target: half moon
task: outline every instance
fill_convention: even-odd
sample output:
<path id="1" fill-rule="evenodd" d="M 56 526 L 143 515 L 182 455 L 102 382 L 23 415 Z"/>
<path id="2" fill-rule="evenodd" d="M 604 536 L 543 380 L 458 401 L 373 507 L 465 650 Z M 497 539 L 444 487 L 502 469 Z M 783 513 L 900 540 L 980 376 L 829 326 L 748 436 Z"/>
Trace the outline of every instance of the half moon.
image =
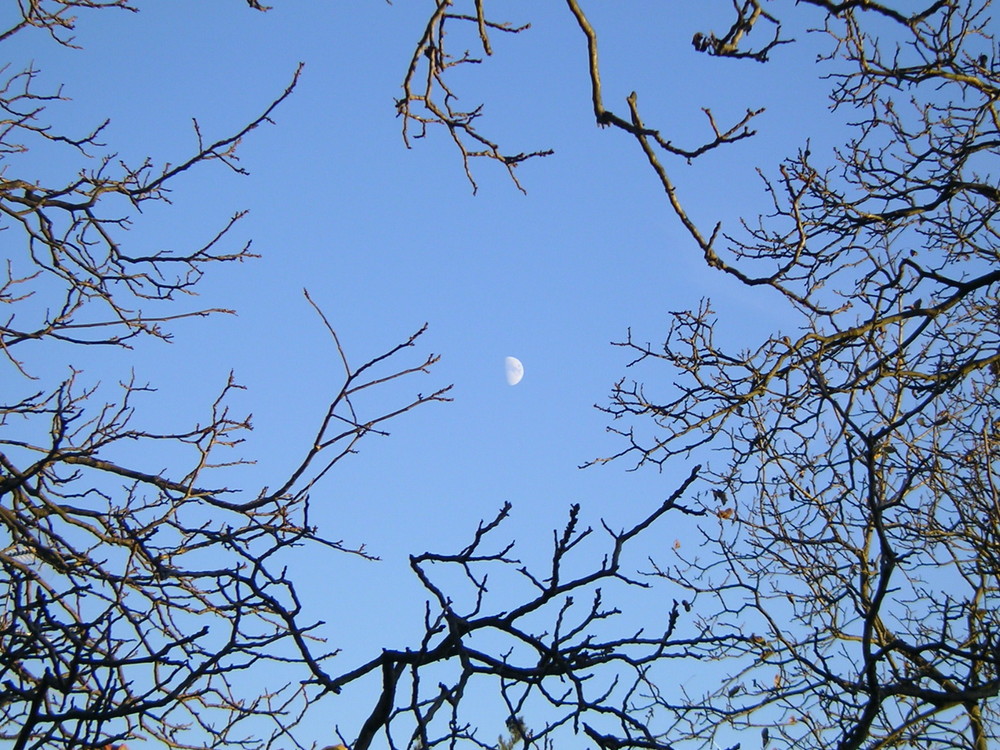
<path id="1" fill-rule="evenodd" d="M 505 375 L 507 384 L 511 386 L 517 385 L 523 377 L 524 371 L 522 363 L 515 357 L 509 356 L 505 358 Z"/>

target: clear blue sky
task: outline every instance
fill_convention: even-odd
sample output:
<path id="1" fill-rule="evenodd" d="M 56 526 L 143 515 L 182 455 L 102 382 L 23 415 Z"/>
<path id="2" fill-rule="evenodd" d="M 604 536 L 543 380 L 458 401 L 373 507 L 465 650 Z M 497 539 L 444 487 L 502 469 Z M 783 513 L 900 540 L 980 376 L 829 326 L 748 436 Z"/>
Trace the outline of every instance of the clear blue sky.
<path id="1" fill-rule="evenodd" d="M 307 444 L 340 372 L 336 351 L 301 292 L 305 286 L 324 310 L 355 364 L 388 348 L 427 322 L 431 325 L 412 361 L 428 351 L 443 355 L 432 375 L 409 386 L 414 393 L 454 383 L 452 404 L 426 406 L 391 423 L 389 439 L 371 438 L 316 491 L 316 520 L 328 536 L 366 545 L 384 561 L 374 564 L 335 554 L 290 561 L 302 573 L 314 615 L 328 621 L 330 645 L 342 646 L 344 670 L 382 648 L 412 645 L 421 624 L 423 594 L 406 568 L 407 555 L 429 549 L 445 552 L 463 547 L 477 523 L 509 499 L 515 512 L 506 534 L 519 537 L 522 557 L 540 562 L 570 503 L 581 502 L 586 523 L 626 526 L 667 496 L 690 468 L 683 460 L 659 473 L 622 463 L 580 471 L 579 464 L 622 448 L 592 404 L 604 402 L 613 382 L 625 374 L 626 354 L 610 345 L 632 327 L 638 339 L 657 340 L 665 330 L 667 311 L 694 307 L 709 296 L 720 314 L 719 336 L 751 346 L 781 323 L 785 311 L 766 293 L 749 293 L 706 267 L 670 211 L 635 142 L 593 124 L 582 37 L 564 4 L 522 1 L 501 3 L 505 20 L 534 26 L 519 37 L 494 36 L 495 57 L 455 77 L 464 104 L 486 103 L 481 129 L 513 151 L 553 148 L 556 155 L 520 167 L 524 196 L 492 162 L 473 164 L 480 191 L 474 197 L 450 140 L 439 131 L 405 149 L 393 103 L 431 4 L 415 2 L 311 3 L 276 0 L 269 14 L 254 13 L 239 0 L 141 3 L 142 12 L 84 14 L 76 37 L 83 50 L 59 49 L 40 33 L 25 33 L 4 46 L 15 66 L 28 58 L 73 101 L 52 110 L 82 129 L 111 117 L 104 141 L 124 159 L 180 162 L 194 151 L 193 116 L 208 139 L 229 134 L 257 115 L 286 86 L 299 60 L 306 64 L 300 86 L 269 126 L 253 132 L 239 151 L 249 178 L 204 166 L 174 182 L 173 205 L 156 207 L 138 220 L 130 238 L 136 249 L 185 248 L 209 238 L 235 210 L 250 209 L 232 240 L 252 238 L 259 261 L 217 270 L 190 306 L 232 307 L 239 316 L 178 325 L 173 346 L 146 344 L 132 354 L 75 352 L 89 378 L 113 381 L 129 366 L 160 389 L 142 418 L 164 429 L 185 425 L 192 409 L 204 415 L 231 370 L 248 389 L 234 404 L 254 414 L 255 432 L 241 453 L 259 461 L 237 479 L 253 489 L 290 467 Z M 760 137 L 698 162 L 671 167 L 695 218 L 706 226 L 764 209 L 754 168 L 805 142 L 799 123 L 823 114 L 824 102 L 811 57 L 792 47 L 774 54 L 787 72 L 778 78 L 764 67 L 698 56 L 689 43 L 693 32 L 728 29 L 728 1 L 702 3 L 715 25 L 657 2 L 590 3 L 593 23 L 601 35 L 606 103 L 622 112 L 626 95 L 636 89 L 646 117 L 682 144 L 695 144 L 708 131 L 701 107 L 711 107 L 721 121 L 738 118 L 747 107 L 766 106 Z M 331 703 L 306 724 L 322 746 L 334 721 L 354 732 L 356 718 L 344 704 Z M 526 376 L 516 388 L 504 384 L 503 361 L 508 354 L 522 359 Z M 647 540 L 665 548 L 692 530 L 662 527 Z M 30 162 L 29 174 L 59 174 L 64 164 Z M 65 367 L 67 354 L 61 351 L 40 366 Z"/>

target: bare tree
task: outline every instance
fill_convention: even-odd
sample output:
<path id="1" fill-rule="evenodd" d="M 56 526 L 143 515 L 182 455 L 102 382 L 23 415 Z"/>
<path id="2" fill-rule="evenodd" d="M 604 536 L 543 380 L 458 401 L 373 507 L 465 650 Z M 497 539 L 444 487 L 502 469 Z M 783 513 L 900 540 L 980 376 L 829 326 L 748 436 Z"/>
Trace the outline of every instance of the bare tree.
<path id="1" fill-rule="evenodd" d="M 506 719 L 515 747 L 552 747 L 561 728 L 587 734 L 602 747 L 614 747 L 617 741 L 604 726 L 638 737 L 636 747 L 658 747 L 658 743 L 631 705 L 647 684 L 646 673 L 656 665 L 683 656 L 692 642 L 675 636 L 678 619 L 691 608 L 687 601 L 658 601 L 649 615 L 650 629 L 634 628 L 614 601 L 624 588 L 650 586 L 629 573 L 629 553 L 640 536 L 666 513 L 702 514 L 680 502 L 699 472 L 696 466 L 663 503 L 631 526 L 617 530 L 604 523 L 600 542 L 590 527 L 582 528 L 579 506 L 572 506 L 566 526 L 553 534 L 551 568 L 535 572 L 513 555 L 515 541 L 493 541 L 512 508 L 507 503 L 491 521 L 481 523 L 467 546 L 455 554 L 422 553 L 410 557 L 411 568 L 428 593 L 424 638 L 414 648 L 382 650 L 378 657 L 334 679 L 330 689 L 335 691 L 375 674 L 381 683 L 372 709 L 349 745 L 355 750 L 367 750 L 380 733 L 390 748 L 451 746 L 458 741 L 485 748 L 502 747 L 508 740 L 497 740 L 468 713 L 491 702 Z M 530 725 L 520 716 L 528 711 L 539 720 Z M 708 642 L 715 636 L 701 633 Z"/>
<path id="2" fill-rule="evenodd" d="M 380 395 L 384 383 L 428 372 L 437 357 L 408 358 L 423 330 L 363 363 L 351 361 L 329 324 L 330 343 L 344 364 L 340 383 L 305 443 L 300 462 L 259 491 L 232 485 L 250 418 L 231 414 L 226 398 L 239 386 L 233 378 L 221 385 L 218 399 L 182 429 L 157 430 L 142 418 L 154 394 L 148 385 L 127 374 L 115 389 L 102 388 L 72 365 L 78 347 L 130 347 L 171 337 L 170 322 L 227 312 L 186 306 L 187 294 L 212 267 L 250 257 L 249 244 L 232 244 L 235 215 L 201 246 L 183 252 L 131 250 L 126 231 L 144 203 L 162 201 L 178 174 L 219 163 L 242 174 L 235 148 L 242 137 L 265 122 L 294 88 L 300 72 L 258 117 L 224 138 L 206 137 L 195 123 L 197 149 L 174 166 L 117 163 L 99 141 L 104 124 L 81 136 L 65 132 L 47 118 L 46 104 L 62 97 L 59 90 L 46 90 L 34 67 L 8 73 L 0 91 L 0 155 L 39 151 L 55 162 L 80 164 L 77 176 L 62 185 L 18 179 L 9 163 L 0 180 L 0 209 L 8 249 L 16 231 L 24 241 L 7 259 L 0 299 L 7 311 L 0 326 L 0 346 L 7 366 L 0 415 L 0 528 L 7 542 L 0 556 L 0 736 L 15 748 L 97 748 L 141 736 L 171 747 L 295 745 L 290 733 L 308 703 L 312 684 L 330 682 L 323 666 L 332 649 L 313 636 L 317 623 L 304 619 L 294 583 L 284 574 L 283 552 L 306 545 L 365 556 L 364 550 L 327 537 L 310 522 L 310 491 L 364 436 L 384 432 L 385 422 L 424 403 L 447 400 L 447 387 L 393 403 Z M 57 44 L 73 45 L 71 13 L 102 9 L 133 9 L 123 0 L 21 2 L 22 19 L 0 35 L 0 42 L 28 29 L 45 29 Z M 33 363 L 40 354 L 65 358 L 67 377 L 52 383 L 38 378 Z M 256 689 L 241 675 L 265 668 L 289 681 Z"/>
<path id="3" fill-rule="evenodd" d="M 782 76 L 783 27 L 814 28 L 799 44 L 812 44 L 834 109 L 851 115 L 841 146 L 829 155 L 812 153 L 807 136 L 763 183 L 773 210 L 732 229 L 701 227 L 689 213 L 669 160 L 694 160 L 711 149 L 742 147 L 759 109 L 721 126 L 709 112 L 710 131 L 702 144 L 679 148 L 667 133 L 645 122 L 635 92 L 617 110 L 602 97 L 598 37 L 581 1 L 566 0 L 567 20 L 582 32 L 595 121 L 633 138 L 663 189 L 664 197 L 709 266 L 784 301 L 791 323 L 752 349 L 732 351 L 715 343 L 718 321 L 710 306 L 674 314 L 662 343 L 650 344 L 630 333 L 621 343 L 649 376 L 617 383 L 605 409 L 624 444 L 619 452 L 591 463 L 621 460 L 662 468 L 704 454 L 702 509 L 726 522 L 702 529 L 709 553 L 656 555 L 647 573 L 672 585 L 694 607 L 663 642 L 691 635 L 690 651 L 718 665 L 719 679 L 704 695 L 673 694 L 667 673 L 645 670 L 646 690 L 630 693 L 616 737 L 589 735 L 601 747 L 707 746 L 734 735 L 765 746 L 841 748 L 945 747 L 986 749 L 998 734 L 996 707 L 1000 684 L 997 544 L 999 531 L 997 382 L 1000 377 L 1000 257 L 997 233 L 1000 67 L 988 0 L 936 0 L 923 3 L 736 0 L 724 34 L 698 28 L 691 42 L 696 52 L 772 66 Z M 406 81 L 421 64 L 431 85 L 399 105 L 412 120 L 414 103 L 431 110 L 430 120 L 466 143 L 489 141 L 441 109 L 452 93 L 441 81 L 449 56 L 441 33 L 428 57 L 428 36 L 419 41 Z M 526 29 L 491 21 L 486 2 L 439 2 L 432 22 L 475 27 L 489 55 L 488 32 Z"/>
<path id="4" fill-rule="evenodd" d="M 566 21 L 581 31 L 581 73 L 589 76 L 595 121 L 633 140 L 662 186 L 665 199 L 710 267 L 784 301 L 794 334 L 777 331 L 751 350 L 730 351 L 716 343 L 712 306 L 675 314 L 657 346 L 630 334 L 620 344 L 650 376 L 617 383 L 605 408 L 623 444 L 607 461 L 681 468 L 683 478 L 652 511 L 594 534 L 573 507 L 565 527 L 553 534 L 551 565 L 541 572 L 520 561 L 511 542 L 497 540 L 510 507 L 481 524 L 462 551 L 413 554 L 410 567 L 428 595 L 423 639 L 408 648 L 387 649 L 353 669 L 332 675 L 277 557 L 304 542 L 350 551 L 309 524 L 309 491 L 360 438 L 409 408 L 447 398 L 444 390 L 359 414 L 372 385 L 428 370 L 434 357 L 392 367 L 419 334 L 358 367 L 343 356 L 344 378 L 301 462 L 270 489 L 238 495 L 212 479 L 229 473 L 246 420 L 229 416 L 223 395 L 200 426 L 167 434 L 135 426 L 146 386 L 128 379 L 110 402 L 75 374 L 53 387 L 31 389 L 4 407 L 0 514 L 13 543 L 0 556 L 8 580 L 0 657 L 2 727 L 16 747 L 97 747 L 142 733 L 177 747 L 193 732 L 214 746 L 288 743 L 306 704 L 354 685 L 377 683 L 370 711 L 340 739 L 353 748 L 550 746 L 568 731 L 603 749 L 740 746 L 848 748 L 939 747 L 986 749 L 997 734 L 998 654 L 997 380 L 1000 375 L 996 167 L 1000 78 L 986 0 L 937 0 L 925 3 L 736 0 L 721 32 L 697 28 L 691 44 L 704 61 L 773 66 L 780 77 L 787 26 L 817 28 L 797 44 L 813 44 L 824 60 L 832 104 L 855 120 L 835 153 L 814 155 L 807 139 L 765 181 L 771 214 L 705 230 L 690 216 L 670 164 L 751 142 L 758 108 L 721 125 L 710 112 L 705 140 L 687 147 L 643 120 L 637 93 L 616 108 L 603 100 L 597 30 L 579 0 L 566 0 Z M 126 255 L 118 242 L 126 225 L 107 200 L 162 200 L 165 181 L 212 160 L 239 170 L 233 149 L 239 136 L 265 121 L 294 85 L 235 137 L 201 141 L 196 154 L 176 168 L 122 167 L 96 156 L 98 135 L 61 136 L 40 121 L 45 100 L 30 69 L 9 78 L 3 148 L 64 148 L 97 164 L 68 186 L 4 181 L 0 201 L 9 224 L 23 229 L 29 253 L 9 266 L 2 299 L 17 312 L 0 331 L 8 364 L 31 382 L 26 342 L 120 346 L 166 335 L 170 319 L 219 311 L 137 314 L 136 304 L 169 303 L 214 263 L 247 256 L 249 247 L 225 251 L 226 230 L 187 255 Z M 493 20 L 485 0 L 439 0 L 416 44 L 397 105 L 408 139 L 443 129 L 456 146 L 471 181 L 474 158 L 498 161 L 513 179 L 516 165 L 548 150 L 507 151 L 479 130 L 482 109 L 457 110 L 448 71 L 476 58 L 451 51 L 467 29 L 487 56 L 491 35 L 527 29 Z M 640 545 L 667 513 L 705 519 L 701 553 Z M 65 8 L 119 6 L 82 1 L 26 4 L 23 27 L 42 24 L 61 43 L 71 42 Z M 287 667 L 296 680 L 276 693 L 244 695 L 230 678 L 261 663 Z M 127 459 L 134 442 L 177 449 L 170 471 Z M 509 740 L 476 725 L 472 710 L 493 699 L 508 718 Z M 715 680 L 703 693 L 685 694 L 672 677 L 695 663 Z M 645 628 L 622 616 L 632 591 L 650 591 Z M 272 736 L 255 741 L 241 730 L 251 716 L 273 721 Z M 30 295 L 58 283 L 61 305 L 35 306 Z"/>

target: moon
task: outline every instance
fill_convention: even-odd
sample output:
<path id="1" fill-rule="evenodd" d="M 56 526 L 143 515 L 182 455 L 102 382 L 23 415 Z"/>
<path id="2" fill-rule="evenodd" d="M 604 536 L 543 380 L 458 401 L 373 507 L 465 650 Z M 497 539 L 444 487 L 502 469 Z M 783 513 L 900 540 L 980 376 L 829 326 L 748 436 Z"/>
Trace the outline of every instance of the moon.
<path id="1" fill-rule="evenodd" d="M 522 363 L 515 357 L 509 356 L 505 358 L 505 375 L 507 384 L 511 386 L 517 385 L 523 379 L 524 369 Z"/>

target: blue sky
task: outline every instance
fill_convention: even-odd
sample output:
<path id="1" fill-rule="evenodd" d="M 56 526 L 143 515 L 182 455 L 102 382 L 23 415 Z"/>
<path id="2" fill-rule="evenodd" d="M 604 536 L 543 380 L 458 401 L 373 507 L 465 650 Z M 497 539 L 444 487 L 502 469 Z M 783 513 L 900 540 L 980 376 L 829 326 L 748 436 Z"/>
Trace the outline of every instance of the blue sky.
<path id="1" fill-rule="evenodd" d="M 419 628 L 423 596 L 406 567 L 407 555 L 425 550 L 451 551 L 463 546 L 477 523 L 509 499 L 515 512 L 506 534 L 519 537 L 524 558 L 541 560 L 570 503 L 581 502 L 586 522 L 626 526 L 661 501 L 689 471 L 688 463 L 630 473 L 627 461 L 581 471 L 580 463 L 621 449 L 597 409 L 629 359 L 610 344 L 632 327 L 638 339 L 656 341 L 665 331 L 667 313 L 713 298 L 722 339 L 751 346 L 784 321 L 787 311 L 765 292 L 748 292 L 706 266 L 670 211 L 635 142 L 593 124 L 582 37 L 562 3 L 504 2 L 504 20 L 534 25 L 519 37 L 494 36 L 495 58 L 455 76 L 464 103 L 486 102 L 480 129 L 513 151 L 553 148 L 556 154 L 521 166 L 522 196 L 494 163 L 473 163 L 480 191 L 473 195 L 451 141 L 439 131 L 405 149 L 393 102 L 430 5 L 416 2 L 314 3 L 278 1 L 268 14 L 253 13 L 240 2 L 177 1 L 143 4 L 141 13 L 95 13 L 80 18 L 76 51 L 57 47 L 39 33 L 25 33 L 5 45 L 15 66 L 29 58 L 74 101 L 53 108 L 53 118 L 84 128 L 112 118 L 103 140 L 125 160 L 180 161 L 193 152 L 192 116 L 208 139 L 228 134 L 256 116 L 287 85 L 298 62 L 306 63 L 300 85 L 269 126 L 254 131 L 239 151 L 249 178 L 204 166 L 175 181 L 172 206 L 150 207 L 128 238 L 138 248 L 186 247 L 209 238 L 236 210 L 249 209 L 232 240 L 252 239 L 261 260 L 217 270 L 189 305 L 234 308 L 239 315 L 177 325 L 174 345 L 146 344 L 133 353 L 39 352 L 38 369 L 60 371 L 71 360 L 95 379 L 113 380 L 127 367 L 160 389 L 143 414 L 149 422 L 177 426 L 190 410 L 207 410 L 231 369 L 246 388 L 234 408 L 254 413 L 255 431 L 242 453 L 259 461 L 241 475 L 252 488 L 294 465 L 340 375 L 336 350 L 301 292 L 306 287 L 337 330 L 353 363 L 375 356 L 429 322 L 416 354 L 438 352 L 442 362 L 412 392 L 454 384 L 452 404 L 426 406 L 391 423 L 389 439 L 373 438 L 316 490 L 317 521 L 330 537 L 365 545 L 384 560 L 376 565 L 339 555 L 297 561 L 316 616 L 327 620 L 345 670 L 385 646 L 405 646 Z M 715 24 L 655 2 L 594 5 L 591 20 L 601 35 L 606 104 L 622 112 L 626 94 L 636 89 L 646 118 L 683 144 L 695 144 L 707 131 L 703 107 L 711 107 L 721 122 L 740 117 L 747 107 L 767 106 L 758 138 L 673 171 L 694 218 L 706 226 L 764 209 L 754 169 L 805 143 L 798 123 L 827 113 L 811 58 L 794 46 L 775 53 L 787 72 L 774 78 L 764 66 L 700 57 L 689 44 L 694 31 L 728 29 L 727 2 L 699 3 Z M 504 383 L 503 360 L 509 354 L 524 362 L 525 379 L 513 389 Z M 667 547 L 691 529 L 658 529 L 649 544 Z M 340 707 L 309 720 L 319 743 Z M 27 161 L 32 175 L 60 174 L 62 163 Z"/>

